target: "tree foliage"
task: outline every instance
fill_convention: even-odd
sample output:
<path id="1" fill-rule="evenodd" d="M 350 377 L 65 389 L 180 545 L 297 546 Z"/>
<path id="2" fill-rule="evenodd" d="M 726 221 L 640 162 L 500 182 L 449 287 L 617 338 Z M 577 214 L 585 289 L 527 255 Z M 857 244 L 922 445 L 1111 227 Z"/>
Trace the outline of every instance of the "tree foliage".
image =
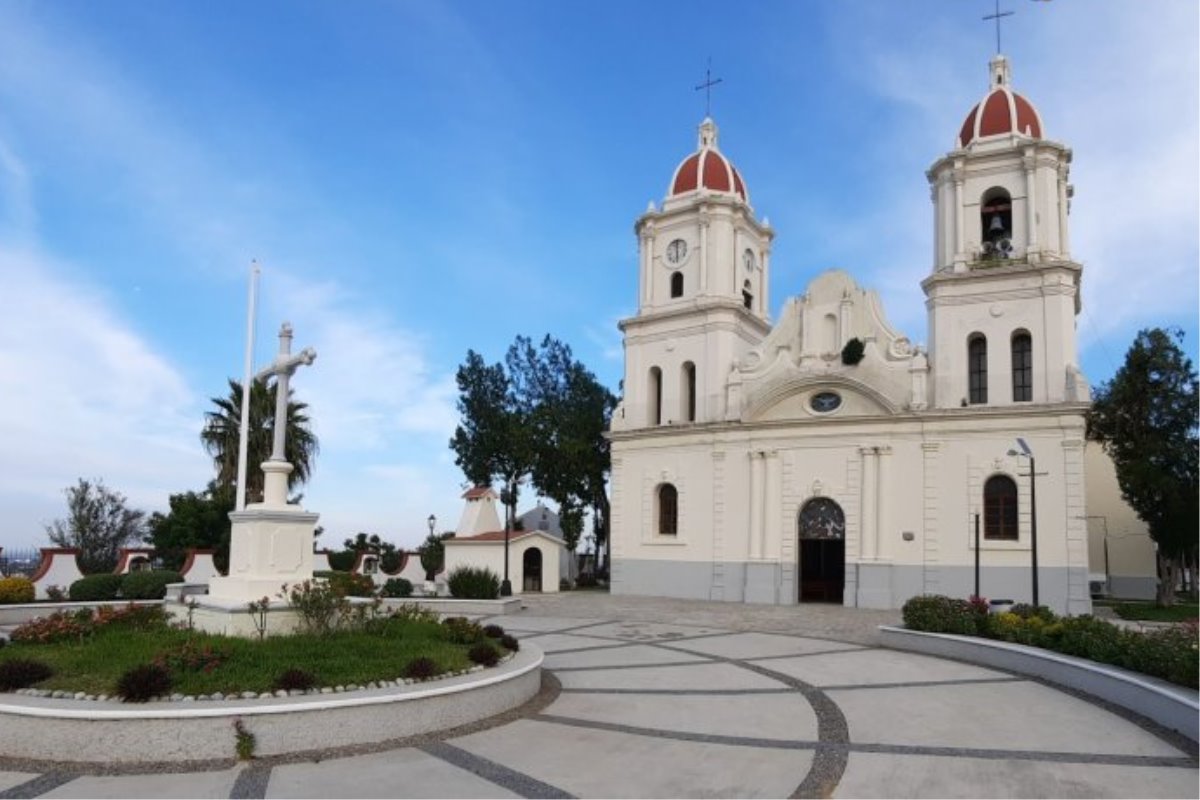
<path id="1" fill-rule="evenodd" d="M 453 537 L 454 533 L 446 533 L 440 534 L 430 533 L 418 550 L 421 565 L 426 575 L 426 580 L 434 580 L 437 573 L 444 568 L 444 540 Z"/>
<path id="2" fill-rule="evenodd" d="M 201 441 L 212 459 L 217 473 L 216 479 L 221 485 L 235 487 L 237 476 L 242 396 L 242 383 L 229 379 L 229 396 L 210 398 L 216 409 L 206 412 Z M 276 384 L 256 380 L 251 384 L 246 481 L 246 503 L 261 502 L 263 496 L 264 474 L 259 466 L 271 456 L 276 402 Z M 307 482 L 319 451 L 319 442 L 311 429 L 306 404 L 291 399 L 295 392 L 289 390 L 285 447 L 285 458 L 294 467 L 288 478 L 289 491 Z"/>
<path id="3" fill-rule="evenodd" d="M 58 547 L 79 549 L 77 560 L 82 571 L 87 574 L 112 571 L 117 566 L 119 549 L 142 538 L 145 525 L 145 512 L 129 508 L 125 496 L 106 487 L 101 479 L 90 481 L 80 478 L 77 484 L 64 490 L 67 500 L 68 516 L 64 519 L 57 519 L 45 528 L 51 542 Z"/>
<path id="4" fill-rule="evenodd" d="M 514 518 L 519 484 L 527 478 L 544 495 L 555 501 L 568 516 L 578 511 L 581 527 L 583 509 L 591 508 L 597 541 L 606 541 L 609 510 L 606 483 L 611 464 L 609 444 L 604 435 L 617 400 L 574 355 L 569 346 L 547 335 L 536 348 L 529 337 L 518 336 L 508 350 L 503 363 L 488 365 L 472 350 L 458 372 L 460 424 L 450 444 L 457 454 L 456 462 L 475 485 L 489 485 L 496 479 L 504 485 L 500 496 Z"/>
<path id="5" fill-rule="evenodd" d="M 330 553 L 330 564 L 336 570 L 348 571 L 353 567 L 359 553 L 373 553 L 379 556 L 379 565 L 384 572 L 392 573 L 400 568 L 403 556 L 393 543 L 385 541 L 377 534 L 359 533 L 352 539 L 345 539 L 341 553 Z"/>
<path id="6" fill-rule="evenodd" d="M 235 507 L 235 487 L 212 481 L 204 491 L 173 494 L 169 498 L 169 512 L 165 514 L 156 512 L 149 519 L 146 542 L 154 547 L 165 568 L 175 570 L 181 569 L 188 549 L 214 549 L 214 561 L 219 569 L 227 570 L 231 535 L 231 522 L 228 515 Z"/>
<path id="7" fill-rule="evenodd" d="M 1113 460 L 1122 496 L 1148 526 L 1151 538 L 1157 543 L 1160 562 L 1159 604 L 1168 605 L 1173 602 L 1177 568 L 1182 560 L 1195 554 L 1200 517 L 1197 420 L 1200 408 L 1197 373 L 1176 342 L 1182 340 L 1182 331 L 1156 328 L 1140 331 L 1116 375 L 1096 391 L 1088 418 L 1088 436 L 1100 442 Z"/>

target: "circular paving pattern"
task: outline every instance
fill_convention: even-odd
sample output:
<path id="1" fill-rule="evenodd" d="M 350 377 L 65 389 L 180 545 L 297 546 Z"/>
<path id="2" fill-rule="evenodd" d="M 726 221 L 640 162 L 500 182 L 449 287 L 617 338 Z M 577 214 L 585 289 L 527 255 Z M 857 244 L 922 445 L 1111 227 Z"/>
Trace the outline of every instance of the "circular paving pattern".
<path id="1" fill-rule="evenodd" d="M 482 726 L 355 751 L 315 752 L 308 758 L 272 759 L 184 772 L 83 773 L 53 766 L 0 761 L 0 797 L 950 797 L 1075 796 L 1098 797 L 1195 797 L 1198 772 L 1196 745 L 1085 699 L 1009 673 L 942 659 L 873 647 L 864 635 L 854 642 L 777 631 L 734 630 L 693 623 L 711 618 L 698 612 L 692 619 L 672 600 L 659 621 L 552 616 L 553 606 L 493 619 L 520 638 L 534 640 L 546 653 L 547 678 L 541 696 L 526 707 Z M 754 608 L 738 610 L 744 620 Z"/>

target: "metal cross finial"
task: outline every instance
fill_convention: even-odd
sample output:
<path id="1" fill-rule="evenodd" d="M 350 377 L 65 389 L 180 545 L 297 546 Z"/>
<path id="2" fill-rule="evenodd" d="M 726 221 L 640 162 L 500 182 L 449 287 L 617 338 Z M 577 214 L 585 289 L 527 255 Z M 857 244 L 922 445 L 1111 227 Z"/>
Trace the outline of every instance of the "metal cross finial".
<path id="1" fill-rule="evenodd" d="M 711 57 L 709 57 L 706 69 L 706 81 L 694 88 L 697 91 L 704 89 L 706 93 L 706 118 L 711 116 L 711 87 L 724 81 L 720 78 L 715 80 L 711 79 Z"/>
<path id="2" fill-rule="evenodd" d="M 1001 29 L 1000 22 L 1001 18 L 1014 15 L 1015 12 L 1011 11 L 1001 12 L 999 4 L 1000 0 L 995 0 L 995 13 L 981 18 L 985 21 L 992 20 L 996 20 L 997 55 L 1001 54 Z"/>

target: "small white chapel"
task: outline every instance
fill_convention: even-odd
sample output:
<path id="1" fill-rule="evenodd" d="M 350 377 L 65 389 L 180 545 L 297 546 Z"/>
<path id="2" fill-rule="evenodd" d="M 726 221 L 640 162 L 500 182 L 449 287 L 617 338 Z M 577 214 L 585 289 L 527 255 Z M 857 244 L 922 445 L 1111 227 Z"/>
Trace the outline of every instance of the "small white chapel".
<path id="1" fill-rule="evenodd" d="M 676 167 L 661 207 L 651 206 L 634 224 L 639 246 L 637 313 L 619 324 L 624 336 L 624 396 L 612 419 L 611 592 L 775 604 L 826 602 L 866 608 L 898 608 L 913 595 L 936 593 L 965 597 L 973 592 L 978 555 L 981 596 L 1029 602 L 1032 594 L 1032 541 L 1036 524 L 1039 601 L 1061 613 L 1090 613 L 1084 457 L 1089 387 L 1077 364 L 1076 328 L 1083 266 L 1071 254 L 1069 231 L 1071 149 L 1047 136 L 1038 109 L 1013 89 L 1010 63 L 999 54 L 990 61 L 987 91 L 968 112 L 950 150 L 929 167 L 934 235 L 931 270 L 921 282 L 929 318 L 924 337 L 911 338 L 890 326 L 877 294 L 838 269 L 820 274 L 771 321 L 768 317 L 773 230 L 751 206 L 749 185 L 722 150 L 714 120 L 701 122 L 697 149 Z"/>

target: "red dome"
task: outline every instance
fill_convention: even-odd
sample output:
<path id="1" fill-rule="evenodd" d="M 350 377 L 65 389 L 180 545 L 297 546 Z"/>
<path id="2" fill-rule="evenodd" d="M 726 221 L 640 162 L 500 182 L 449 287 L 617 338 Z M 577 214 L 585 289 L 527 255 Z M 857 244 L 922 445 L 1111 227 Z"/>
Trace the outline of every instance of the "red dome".
<path id="1" fill-rule="evenodd" d="M 676 169 L 671 182 L 668 196 L 672 197 L 695 191 L 701 187 L 709 191 L 735 194 L 748 203 L 748 194 L 741 176 L 733 165 L 717 148 L 717 129 L 712 119 L 705 119 L 700 126 L 699 150 L 685 159 Z"/>
<path id="2" fill-rule="evenodd" d="M 1002 56 L 998 56 L 990 63 L 992 88 L 987 96 L 972 108 L 963 123 L 958 138 L 958 147 L 964 148 L 977 139 L 986 137 L 1013 133 L 1037 139 L 1042 137 L 1042 127 L 1039 115 L 1034 107 L 1027 99 L 1011 90 L 1008 61 Z"/>

